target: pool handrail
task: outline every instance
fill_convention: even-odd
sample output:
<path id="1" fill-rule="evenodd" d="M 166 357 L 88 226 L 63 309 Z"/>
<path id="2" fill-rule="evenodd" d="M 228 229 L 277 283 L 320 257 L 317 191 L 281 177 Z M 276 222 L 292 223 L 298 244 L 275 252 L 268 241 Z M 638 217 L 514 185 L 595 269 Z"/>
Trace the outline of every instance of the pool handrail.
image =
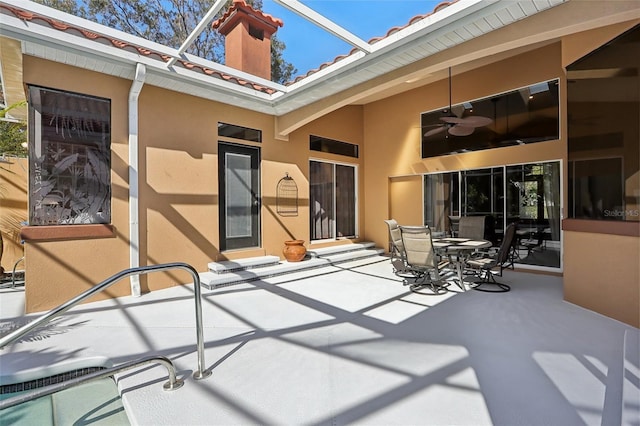
<path id="1" fill-rule="evenodd" d="M 66 380 L 62 382 L 35 389 L 19 395 L 0 401 L 0 411 L 32 400 L 59 392 L 81 384 L 112 376 L 119 373 L 147 364 L 155 363 L 164 365 L 167 368 L 169 379 L 163 386 L 164 391 L 169 391 L 178 389 L 183 386 L 184 380 L 177 378 L 176 371 L 172 361 L 165 357 L 160 355 L 155 355 L 127 362 L 114 367 L 108 368 L 91 373 Z"/>
<path id="2" fill-rule="evenodd" d="M 193 374 L 194 379 L 199 380 L 211 376 L 211 372 L 204 369 L 204 350 L 202 316 L 201 286 L 199 274 L 192 266 L 186 263 L 178 262 L 170 263 L 130 268 L 117 273 L 68 301 L 51 310 L 47 313 L 35 320 L 13 331 L 0 339 L 0 349 L 16 341 L 32 330 L 40 326 L 45 324 L 64 313 L 81 302 L 106 289 L 122 279 L 134 275 L 141 275 L 153 272 L 164 271 L 172 269 L 180 269 L 188 271 L 192 276 L 194 284 L 197 344 L 198 366 L 197 370 Z"/>

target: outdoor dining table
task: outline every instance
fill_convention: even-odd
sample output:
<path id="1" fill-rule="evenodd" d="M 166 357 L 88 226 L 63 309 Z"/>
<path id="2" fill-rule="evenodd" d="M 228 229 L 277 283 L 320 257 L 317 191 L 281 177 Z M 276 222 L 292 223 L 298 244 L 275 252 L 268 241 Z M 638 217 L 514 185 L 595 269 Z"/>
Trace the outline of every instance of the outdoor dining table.
<path id="1" fill-rule="evenodd" d="M 466 291 L 463 278 L 463 271 L 465 263 L 476 250 L 487 248 L 492 246 L 491 242 L 487 240 L 476 240 L 465 238 L 433 238 L 433 243 L 434 249 L 442 255 L 450 256 L 450 261 L 454 266 L 456 270 L 458 279 L 458 286 L 464 291 Z"/>

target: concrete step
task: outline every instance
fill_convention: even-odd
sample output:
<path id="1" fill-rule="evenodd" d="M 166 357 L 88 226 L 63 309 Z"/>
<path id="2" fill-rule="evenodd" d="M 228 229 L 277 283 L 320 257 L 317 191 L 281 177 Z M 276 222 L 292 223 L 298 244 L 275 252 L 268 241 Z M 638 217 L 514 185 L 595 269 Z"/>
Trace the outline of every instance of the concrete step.
<path id="1" fill-rule="evenodd" d="M 355 252 L 368 249 L 375 248 L 375 243 L 371 242 L 362 242 L 360 243 L 349 244 L 343 245 L 335 246 L 313 249 L 307 251 L 307 255 L 311 257 L 325 257 L 343 253 Z"/>
<path id="2" fill-rule="evenodd" d="M 297 262 L 280 261 L 276 256 L 267 256 L 256 258 L 238 259 L 240 260 L 208 263 L 209 271 L 199 274 L 202 286 L 210 290 L 216 288 L 248 282 L 255 280 L 291 273 L 329 266 L 333 264 L 345 262 L 383 254 L 385 250 L 375 247 L 374 243 L 367 242 L 343 246 L 322 248 L 308 251 L 305 260 Z"/>
<path id="3" fill-rule="evenodd" d="M 280 259 L 276 256 L 261 256 L 257 257 L 253 257 L 229 261 L 213 262 L 209 262 L 208 267 L 209 271 L 217 274 L 221 274 L 234 272 L 276 265 L 279 263 Z"/>

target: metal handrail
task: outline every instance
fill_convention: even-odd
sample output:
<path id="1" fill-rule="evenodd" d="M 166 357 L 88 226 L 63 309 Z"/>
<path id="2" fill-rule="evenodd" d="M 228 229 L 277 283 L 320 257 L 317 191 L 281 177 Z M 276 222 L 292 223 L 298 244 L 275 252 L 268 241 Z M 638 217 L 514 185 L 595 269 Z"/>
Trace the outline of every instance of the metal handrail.
<path id="1" fill-rule="evenodd" d="M 36 389 L 30 392 L 13 397 L 0 401 L 0 410 L 24 403 L 35 399 L 56 393 L 81 384 L 112 376 L 119 373 L 147 364 L 156 363 L 164 365 L 167 369 L 169 376 L 169 381 L 162 386 L 165 391 L 176 390 L 183 386 L 184 381 L 177 378 L 175 368 L 172 362 L 168 358 L 158 355 L 127 362 L 120 365 L 70 379 L 63 382 Z"/>
<path id="2" fill-rule="evenodd" d="M 211 376 L 211 371 L 204 370 L 204 347 L 203 338 L 202 315 L 201 289 L 200 278 L 197 272 L 191 265 L 184 263 L 177 262 L 171 263 L 147 266 L 132 268 L 124 270 L 110 277 L 72 299 L 53 309 L 39 318 L 13 331 L 0 339 L 0 349 L 14 342 L 35 328 L 44 324 L 61 315 L 79 303 L 104 290 L 124 278 L 134 275 L 140 275 L 172 269 L 182 269 L 187 271 L 192 275 L 194 283 L 197 344 L 198 364 L 197 371 L 193 373 L 194 379 L 199 380 Z"/>

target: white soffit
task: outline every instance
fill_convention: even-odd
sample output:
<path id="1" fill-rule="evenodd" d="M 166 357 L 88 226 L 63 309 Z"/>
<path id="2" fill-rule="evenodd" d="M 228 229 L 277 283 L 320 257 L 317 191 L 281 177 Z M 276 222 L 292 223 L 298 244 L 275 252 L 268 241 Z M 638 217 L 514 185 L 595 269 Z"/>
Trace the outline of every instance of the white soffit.
<path id="1" fill-rule="evenodd" d="M 0 0 L 0 4 L 41 15 L 108 38 L 118 40 L 168 57 L 169 64 L 155 55 L 144 55 L 132 48 L 122 49 L 104 41 L 88 39 L 76 31 L 61 31 L 40 20 L 22 20 L 0 7 L 0 35 L 21 40 L 26 54 L 132 80 L 137 62 L 146 64 L 149 76 L 147 83 L 248 109 L 277 115 L 284 114 L 362 83 L 525 18 L 562 3 L 568 0 L 460 0 L 372 44 L 366 43 L 331 21 L 295 0 L 277 0 L 283 5 L 355 46 L 360 50 L 288 86 L 277 84 L 207 60 L 183 53 L 183 49 L 176 49 L 165 46 L 31 2 L 20 0 Z M 233 81 L 244 80 L 269 89 L 271 94 Z M 236 79 L 218 78 L 205 74 L 202 69 L 211 70 Z M 191 69 L 178 65 L 170 65 L 180 60 L 196 65 Z M 210 11 L 220 6 L 217 0 Z M 211 19 L 210 12 L 201 22 Z"/>

